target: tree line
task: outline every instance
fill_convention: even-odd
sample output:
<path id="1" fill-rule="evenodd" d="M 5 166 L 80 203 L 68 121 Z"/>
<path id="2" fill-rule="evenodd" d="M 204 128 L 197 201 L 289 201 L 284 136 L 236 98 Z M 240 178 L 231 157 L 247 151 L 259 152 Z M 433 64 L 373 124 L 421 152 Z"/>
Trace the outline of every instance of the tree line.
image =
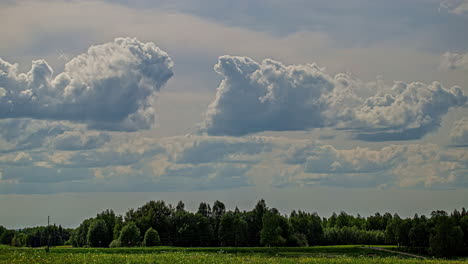
<path id="1" fill-rule="evenodd" d="M 56 246 L 63 245 L 69 241 L 72 233 L 74 229 L 69 229 L 63 228 L 54 224 L 49 226 L 43 226 L 28 228 L 17 230 L 9 230 L 1 226 L 0 227 L 0 244 L 9 245 L 17 247 L 43 247 L 48 245 L 52 246 Z"/>
<path id="2" fill-rule="evenodd" d="M 460 211 L 455 210 L 449 214 L 444 211 L 433 211 L 429 217 L 416 215 L 412 218 L 401 218 L 396 214 L 380 213 L 367 217 L 355 216 L 342 212 L 338 214 L 334 213 L 329 217 L 321 217 L 316 213 L 301 211 L 292 211 L 290 215 L 284 215 L 274 208 L 268 208 L 264 200 L 260 200 L 251 211 L 241 211 L 237 208 L 233 211 L 228 211 L 222 202 L 217 201 L 212 205 L 202 202 L 195 213 L 187 211 L 183 202 L 179 202 L 175 207 L 163 201 L 151 201 L 136 209 L 130 209 L 123 215 L 117 215 L 111 210 L 106 210 L 89 219 L 84 220 L 78 228 L 71 230 L 56 226 L 31 228 L 20 230 L 8 230 L 0 227 L 0 243 L 21 246 L 41 247 L 47 244 L 56 245 L 70 244 L 76 247 L 125 247 L 162 245 L 188 247 L 252 247 L 265 246 L 270 247 L 287 246 L 344 245 L 348 244 L 371 245 L 397 245 L 402 250 L 443 257 L 468 255 L 468 213 L 464 208 Z"/>

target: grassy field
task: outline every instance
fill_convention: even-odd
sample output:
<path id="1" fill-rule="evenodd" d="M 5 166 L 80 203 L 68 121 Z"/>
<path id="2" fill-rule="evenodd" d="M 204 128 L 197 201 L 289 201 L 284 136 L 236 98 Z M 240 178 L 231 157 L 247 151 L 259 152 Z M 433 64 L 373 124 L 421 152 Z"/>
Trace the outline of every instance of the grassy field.
<path id="1" fill-rule="evenodd" d="M 235 264 L 242 263 L 288 264 L 297 263 L 313 263 L 317 264 L 328 263 L 351 263 L 355 264 L 388 263 L 414 264 L 419 263 L 449 263 L 453 264 L 462 263 L 468 263 L 468 261 L 458 260 L 447 261 L 438 259 L 430 260 L 424 260 L 405 257 L 394 254 L 359 248 L 358 246 L 341 246 L 337 247 L 280 248 L 183 248 L 162 247 L 150 248 L 119 248 L 115 249 L 75 248 L 52 248 L 48 254 L 44 249 L 35 249 L 25 248 L 21 249 L 7 248 L 0 248 L 0 264 L 68 264 L 160 264 L 179 264 L 188 263 L 192 264 L 203 263 Z"/>

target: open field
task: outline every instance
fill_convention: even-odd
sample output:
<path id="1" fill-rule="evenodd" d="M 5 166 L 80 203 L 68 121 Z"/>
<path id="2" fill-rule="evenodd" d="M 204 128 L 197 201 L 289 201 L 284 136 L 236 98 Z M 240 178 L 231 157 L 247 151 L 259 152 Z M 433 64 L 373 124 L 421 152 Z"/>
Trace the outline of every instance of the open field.
<path id="1" fill-rule="evenodd" d="M 348 263 L 352 264 L 389 263 L 413 264 L 422 263 L 468 263 L 468 261 L 462 260 L 420 259 L 410 258 L 391 253 L 359 248 L 358 246 L 340 246 L 336 247 L 283 248 L 174 248 L 170 247 L 142 248 L 119 248 L 115 249 L 77 248 L 52 248 L 49 254 L 44 249 L 16 248 L 0 248 L 0 264 L 30 264 L 35 263 L 56 264 L 137 264 L 191 263 L 189 264 L 206 263 L 234 264 L 239 263 L 273 263 L 277 264 L 308 263 L 320 264 L 324 263 Z"/>

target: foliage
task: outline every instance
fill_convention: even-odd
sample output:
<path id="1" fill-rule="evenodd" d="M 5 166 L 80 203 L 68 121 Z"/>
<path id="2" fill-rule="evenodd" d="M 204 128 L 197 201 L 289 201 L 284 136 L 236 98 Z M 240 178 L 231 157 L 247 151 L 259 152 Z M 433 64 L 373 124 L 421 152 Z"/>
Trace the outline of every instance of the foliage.
<path id="1" fill-rule="evenodd" d="M 97 218 L 91 224 L 88 230 L 87 239 L 87 245 L 91 246 L 92 247 L 106 247 L 109 245 L 108 240 L 109 234 L 108 229 L 105 221 L 101 219 Z"/>
<path id="2" fill-rule="evenodd" d="M 121 245 L 120 240 L 116 239 L 112 241 L 109 245 L 110 248 L 114 248 L 121 247 Z"/>
<path id="3" fill-rule="evenodd" d="M 15 235 L 15 231 L 11 230 L 5 230 L 2 234 L 0 238 L 0 243 L 6 245 L 10 245 Z"/>
<path id="4" fill-rule="evenodd" d="M 280 224 L 282 216 L 276 211 L 267 211 L 263 216 L 263 227 L 260 233 L 261 240 L 261 244 L 267 246 L 281 246 L 285 244 L 286 240 L 282 235 L 283 231 Z"/>
<path id="5" fill-rule="evenodd" d="M 429 217 L 416 215 L 412 218 L 404 218 L 386 212 L 382 214 L 377 212 L 369 217 L 355 216 L 343 212 L 322 218 L 316 213 L 301 211 L 294 211 L 288 216 L 282 215 L 274 208 L 268 208 L 264 200 L 259 200 L 252 210 L 246 211 L 236 210 L 228 211 L 222 202 L 216 201 L 211 205 L 204 202 L 200 203 L 196 212 L 186 212 L 184 202 L 179 202 L 176 207 L 163 201 L 151 201 L 136 209 L 130 209 L 122 216 L 117 215 L 111 210 L 106 210 L 89 219 L 84 220 L 79 227 L 73 230 L 56 226 L 27 228 L 20 230 L 8 230 L 0 226 L 0 243 L 7 245 L 39 247 L 47 245 L 55 246 L 70 244 L 76 247 L 108 247 L 114 239 L 120 241 L 123 246 L 138 246 L 142 241 L 146 245 L 148 241 L 139 236 L 152 229 L 157 232 L 161 246 L 203 247 L 230 246 L 237 247 L 282 246 L 301 246 L 362 244 L 360 245 L 378 244 L 397 245 L 401 250 L 447 257 L 468 255 L 468 213 L 465 209 L 453 211 L 450 215 L 444 211 L 434 211 Z"/>
<path id="6" fill-rule="evenodd" d="M 156 246 L 160 245 L 160 240 L 158 232 L 152 228 L 149 228 L 144 235 L 143 246 L 149 247 Z"/>
<path id="7" fill-rule="evenodd" d="M 122 246 L 129 247 L 139 246 L 140 236 L 140 232 L 135 223 L 131 222 L 130 222 L 124 226 L 121 231 L 120 235 L 119 240 Z"/>
<path id="8" fill-rule="evenodd" d="M 219 235 L 219 239 L 221 246 L 246 246 L 247 241 L 247 235 L 248 229 L 246 221 L 242 219 L 240 213 L 232 212 L 228 212 L 223 215 L 220 222 Z"/>

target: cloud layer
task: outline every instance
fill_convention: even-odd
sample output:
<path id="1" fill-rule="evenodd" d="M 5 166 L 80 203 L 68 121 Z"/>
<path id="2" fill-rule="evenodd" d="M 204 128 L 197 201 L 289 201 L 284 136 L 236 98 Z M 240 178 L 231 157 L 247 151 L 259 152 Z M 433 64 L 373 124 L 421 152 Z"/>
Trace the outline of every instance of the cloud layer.
<path id="1" fill-rule="evenodd" d="M 63 72 L 54 77 L 53 71 L 46 61 L 40 60 L 33 61 L 31 70 L 26 73 L 18 73 L 18 65 L 8 63 L 0 58 L 0 118 L 26 118 L 56 120 L 66 120 L 88 124 L 89 127 L 98 129 L 132 131 L 149 128 L 154 124 L 155 116 L 154 102 L 157 93 L 173 74 L 172 69 L 173 63 L 170 57 L 153 43 L 143 43 L 133 38 L 117 38 L 112 42 L 90 47 L 87 52 L 75 57 L 66 64 Z"/>
<path id="2" fill-rule="evenodd" d="M 256 132 L 271 131 L 303 130 L 324 127 L 352 130 L 360 140 L 376 140 L 417 139 L 438 127 L 442 118 L 450 108 L 464 105 L 467 99 L 459 87 L 444 88 L 438 81 L 431 84 L 397 82 L 391 87 L 381 87 L 377 84 L 366 84 L 347 74 L 338 74 L 333 77 L 315 64 L 297 65 L 285 65 L 269 58 L 259 63 L 247 57 L 221 56 L 214 70 L 224 78 L 218 88 L 215 100 L 209 106 L 201 130 L 211 135 L 225 135 L 238 136 Z"/>
<path id="3" fill-rule="evenodd" d="M 281 186 L 293 184 L 314 185 L 326 185 L 346 187 L 381 187 L 385 188 L 394 186 L 403 187 L 444 188 L 452 188 L 459 184 L 466 187 L 468 182 L 465 174 L 468 168 L 466 150 L 456 150 L 446 151 L 434 144 L 391 145 L 377 150 L 373 150 L 366 148 L 359 148 L 340 150 L 328 145 L 321 145 L 312 142 L 301 146 L 292 146 L 285 158 L 285 162 L 295 166 L 291 169 L 283 172 L 282 177 L 278 177 L 277 185 Z"/>
<path id="4" fill-rule="evenodd" d="M 12 153 L 22 151 L 35 151 L 47 149 L 68 150 L 79 151 L 77 150 L 94 149 L 99 148 L 111 140 L 111 136 L 107 133 L 87 130 L 85 126 L 73 124 L 69 122 L 59 121 L 33 120 L 29 119 L 8 119 L 4 120 L 0 120 L 0 153 Z"/>
<path id="5" fill-rule="evenodd" d="M 68 192 L 121 191 L 189 191 L 214 190 L 252 186 L 275 187 L 315 185 L 366 188 L 407 188 L 430 189 L 463 188 L 468 186 L 468 154 L 465 148 L 455 148 L 447 150 L 432 144 L 391 145 L 378 149 L 360 148 L 341 149 L 315 141 L 274 137 L 242 137 L 180 136 L 158 139 L 141 137 L 132 138 L 121 134 L 97 149 L 62 150 L 53 146 L 60 146 L 52 143 L 46 148 L 36 148 L 28 152 L 22 151 L 7 153 L 0 156 L 0 193 L 45 193 Z"/>

